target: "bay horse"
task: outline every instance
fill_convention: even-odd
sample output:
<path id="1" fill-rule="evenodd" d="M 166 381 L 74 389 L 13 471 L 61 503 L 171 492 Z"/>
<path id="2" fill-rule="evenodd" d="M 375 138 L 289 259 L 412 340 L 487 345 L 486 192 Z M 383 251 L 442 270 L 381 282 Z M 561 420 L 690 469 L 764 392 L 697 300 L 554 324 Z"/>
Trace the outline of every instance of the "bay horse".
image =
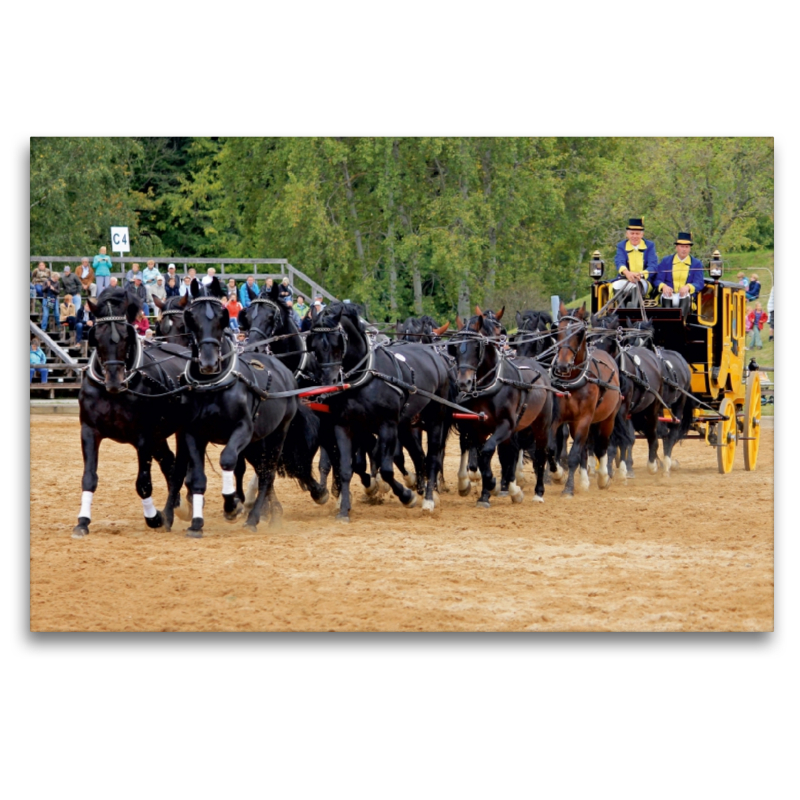
<path id="1" fill-rule="evenodd" d="M 201 538 L 204 524 L 204 498 L 207 482 L 204 465 L 208 442 L 224 445 L 219 461 L 222 472 L 222 489 L 225 517 L 230 520 L 237 517 L 239 501 L 235 489 L 235 471 L 241 454 L 254 467 L 259 480 L 258 495 L 245 524 L 247 530 L 256 531 L 264 506 L 267 502 L 271 525 L 279 524 L 281 508 L 273 492 L 275 473 L 288 430 L 297 408 L 296 396 L 274 397 L 275 394 L 296 390 L 297 385 L 291 373 L 277 358 L 256 352 L 238 355 L 234 341 L 227 334 L 229 316 L 220 299 L 225 295 L 215 276 L 208 285 L 203 285 L 195 279 L 191 283 L 192 302 L 184 309 L 184 319 L 191 338 L 191 359 L 184 372 L 183 382 L 192 389 L 186 392 L 185 415 L 178 438 L 178 459 L 180 466 L 188 462 L 187 485 L 192 495 L 192 521 L 186 536 Z M 168 502 L 176 500 L 172 493 Z"/>
<path id="2" fill-rule="evenodd" d="M 571 315 L 562 302 L 560 306 L 557 330 L 556 353 L 550 369 L 552 385 L 565 394 L 555 398 L 552 433 L 554 441 L 560 426 L 567 422 L 573 441 L 568 457 L 568 476 L 561 496 L 570 497 L 574 496 L 574 473 L 580 463 L 591 433 L 594 453 L 599 462 L 597 474 L 599 489 L 607 488 L 610 478 L 607 466 L 609 441 L 621 400 L 619 373 L 614 359 L 602 350 L 589 351 L 587 337 L 588 323 L 585 304 Z"/>
<path id="3" fill-rule="evenodd" d="M 521 503 L 525 496 L 514 478 L 520 449 L 535 447 L 536 486 L 533 501 L 544 502 L 544 465 L 549 456 L 554 470 L 549 442 L 552 419 L 553 397 L 547 372 L 535 359 L 512 356 L 506 348 L 501 322 L 503 310 L 494 314 L 484 314 L 476 306 L 477 315 L 464 322 L 457 317 L 458 331 L 449 344 L 449 350 L 456 360 L 458 390 L 457 402 L 474 411 L 479 419 L 458 419 L 462 451 L 459 472 L 459 490 L 463 497 L 470 491 L 468 467 L 470 449 L 476 448 L 483 487 L 476 506 L 490 508 L 490 495 L 497 485 L 491 471 L 491 457 L 498 450 L 503 477 L 508 483 L 508 493 L 514 503 Z"/>
<path id="4" fill-rule="evenodd" d="M 362 484 L 370 486 L 370 477 L 365 469 L 364 457 L 377 445 L 377 458 L 381 478 L 407 508 L 417 504 L 417 494 L 398 483 L 394 478 L 393 461 L 399 442 L 404 445 L 410 440 L 412 425 L 419 421 L 427 433 L 428 444 L 425 465 L 426 480 L 423 510 L 432 512 L 436 506 L 435 479 L 441 468 L 441 457 L 451 415 L 448 407 L 431 399 L 430 395 L 446 400 L 450 392 L 450 377 L 444 360 L 430 347 L 406 342 L 401 348 L 391 348 L 382 344 L 372 344 L 353 304 L 334 303 L 313 315 L 307 345 L 315 357 L 314 366 L 318 382 L 327 385 L 349 385 L 348 389 L 328 396 L 329 414 L 323 415 L 323 445 L 328 452 L 337 454 L 339 479 L 341 487 L 337 520 L 348 523 L 351 506 L 350 482 L 352 478 L 354 458 L 358 460 Z"/>
<path id="5" fill-rule="evenodd" d="M 136 299 L 119 286 L 104 290 L 96 302 L 87 301 L 96 320 L 89 333 L 88 342 L 94 348 L 79 394 L 82 452 L 83 456 L 82 499 L 77 523 L 72 532 L 73 538 L 82 538 L 89 534 L 92 501 L 98 482 L 97 468 L 100 443 L 105 439 L 131 445 L 137 450 L 138 464 L 136 491 L 142 501 L 146 525 L 153 529 L 171 525 L 172 515 L 167 519 L 155 508 L 152 497 L 151 464 L 155 457 L 170 489 L 178 499 L 181 480 L 173 476 L 175 459 L 166 439 L 176 432 L 184 419 L 184 410 L 178 389 L 180 377 L 188 361 L 189 353 L 173 346 L 148 343 L 138 336 L 133 323 L 141 307 Z M 180 516 L 188 518 L 186 505 L 176 508 Z"/>

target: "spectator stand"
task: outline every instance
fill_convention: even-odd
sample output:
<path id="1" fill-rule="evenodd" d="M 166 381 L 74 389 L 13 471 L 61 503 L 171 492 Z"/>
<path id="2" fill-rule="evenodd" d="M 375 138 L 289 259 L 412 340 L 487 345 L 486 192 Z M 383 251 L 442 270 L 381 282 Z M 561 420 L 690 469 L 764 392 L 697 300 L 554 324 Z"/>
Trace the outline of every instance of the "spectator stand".
<path id="1" fill-rule="evenodd" d="M 37 338 L 47 358 L 48 383 L 40 383 L 37 376 L 30 385 L 30 399 L 47 399 L 51 400 L 72 398 L 77 399 L 83 377 L 83 369 L 88 362 L 85 341 L 79 346 L 69 344 L 69 332 L 57 331 L 58 340 L 44 331 L 31 318 L 30 325 L 31 335 Z"/>

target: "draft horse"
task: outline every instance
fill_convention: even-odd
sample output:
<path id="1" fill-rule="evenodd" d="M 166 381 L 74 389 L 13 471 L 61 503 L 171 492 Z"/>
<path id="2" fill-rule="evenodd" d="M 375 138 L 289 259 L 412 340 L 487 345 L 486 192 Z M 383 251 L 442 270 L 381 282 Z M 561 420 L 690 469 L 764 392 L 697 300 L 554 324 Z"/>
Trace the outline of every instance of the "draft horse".
<path id="1" fill-rule="evenodd" d="M 201 538 L 204 522 L 204 498 L 207 482 L 203 466 L 208 442 L 224 445 L 220 458 L 225 518 L 234 520 L 241 510 L 235 489 L 235 470 L 241 454 L 254 467 L 259 480 L 258 495 L 245 524 L 246 528 L 255 532 L 267 499 L 271 525 L 279 524 L 281 508 L 273 492 L 275 473 L 289 426 L 296 412 L 296 396 L 276 396 L 296 390 L 297 384 L 288 369 L 274 357 L 256 352 L 238 355 L 233 338 L 227 335 L 229 316 L 221 301 L 224 292 L 215 277 L 206 287 L 193 279 L 191 286 L 192 301 L 184 311 L 184 319 L 191 338 L 191 358 L 182 376 L 187 388 L 183 424 L 178 439 L 178 461 L 181 466 L 188 462 L 187 485 L 192 496 L 192 521 L 186 536 Z"/>
<path id="2" fill-rule="evenodd" d="M 599 461 L 597 475 L 599 489 L 607 488 L 610 478 L 607 466 L 609 441 L 621 400 L 619 373 L 614 359 L 603 350 L 589 350 L 587 338 L 588 323 L 585 304 L 573 314 L 568 314 L 565 306 L 561 302 L 556 337 L 556 353 L 550 369 L 552 385 L 563 393 L 555 398 L 552 437 L 554 442 L 559 427 L 567 422 L 573 441 L 568 457 L 568 476 L 561 496 L 570 497 L 574 496 L 574 473 L 579 465 L 591 434 L 594 453 Z"/>
<path id="3" fill-rule="evenodd" d="M 534 501 L 543 502 L 545 461 L 549 458 L 554 469 L 549 442 L 552 419 L 553 397 L 547 372 L 535 359 L 518 357 L 512 359 L 506 350 L 500 322 L 504 311 L 492 315 L 484 314 L 476 307 L 478 314 L 465 323 L 457 317 L 458 331 L 449 346 L 457 367 L 458 402 L 474 411 L 480 419 L 458 420 L 462 449 L 459 473 L 459 490 L 463 497 L 471 490 L 468 472 L 469 450 L 477 449 L 478 465 L 482 479 L 482 490 L 477 503 L 478 507 L 490 508 L 489 498 L 496 485 L 491 469 L 491 457 L 497 449 L 504 480 L 508 481 L 508 493 L 514 503 L 521 503 L 525 496 L 516 482 L 515 471 L 520 450 L 535 447 L 534 459 L 536 478 Z"/>
<path id="4" fill-rule="evenodd" d="M 89 301 L 89 306 L 96 319 L 88 338 L 89 345 L 94 348 L 79 395 L 82 452 L 84 463 L 81 506 L 72 537 L 77 538 L 88 536 L 93 498 L 98 482 L 98 458 L 100 444 L 104 438 L 131 445 L 137 450 L 138 464 L 136 491 L 142 501 L 146 525 L 151 528 L 171 527 L 172 515 L 166 520 L 155 507 L 152 496 L 151 463 L 155 457 L 172 493 L 178 498 L 181 481 L 174 474 L 175 458 L 167 443 L 167 438 L 176 432 L 185 418 L 178 381 L 188 361 L 189 353 L 175 347 L 146 343 L 132 325 L 141 307 L 137 301 L 120 287 L 105 289 L 96 302 Z M 188 508 L 178 506 L 178 512 L 182 517 Z"/>

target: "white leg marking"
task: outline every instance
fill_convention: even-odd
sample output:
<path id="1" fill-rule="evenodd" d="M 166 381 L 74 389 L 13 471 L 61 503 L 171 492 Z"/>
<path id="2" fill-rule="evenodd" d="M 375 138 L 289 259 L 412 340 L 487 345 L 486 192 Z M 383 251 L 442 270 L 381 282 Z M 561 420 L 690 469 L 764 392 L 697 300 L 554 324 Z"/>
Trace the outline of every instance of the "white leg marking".
<path id="1" fill-rule="evenodd" d="M 627 468 L 626 464 L 624 460 L 621 460 L 618 469 L 621 478 L 626 479 L 627 477 Z"/>
<path id="2" fill-rule="evenodd" d="M 257 475 L 254 475 L 249 484 L 245 494 L 245 507 L 251 508 L 255 503 L 258 491 L 258 479 Z"/>
<path id="3" fill-rule="evenodd" d="M 588 490 L 590 485 L 590 481 L 587 469 L 580 468 L 580 485 L 583 490 Z"/>
<path id="4" fill-rule="evenodd" d="M 672 465 L 671 457 L 665 455 L 664 460 L 664 473 L 668 475 L 670 474 L 670 470 Z"/>
<path id="5" fill-rule="evenodd" d="M 520 451 L 516 467 L 515 474 L 515 479 L 516 483 L 520 486 L 524 485 L 526 480 L 524 473 L 524 452 Z"/>
<path id="6" fill-rule="evenodd" d="M 478 481 L 480 477 L 480 473 L 478 471 L 474 470 L 470 470 L 468 474 L 469 474 L 470 479 L 474 481 Z"/>
<path id="7" fill-rule="evenodd" d="M 467 470 L 469 455 L 468 451 L 466 451 L 461 454 L 461 459 L 458 474 L 458 485 L 459 491 L 467 491 L 470 487 L 470 481 L 468 477 L 468 470 Z"/>
<path id="8" fill-rule="evenodd" d="M 557 465 L 556 471 L 551 474 L 552 479 L 557 483 L 563 483 L 566 473 L 559 463 Z"/>
<path id="9" fill-rule="evenodd" d="M 524 494 L 522 490 L 518 487 L 515 481 L 512 481 L 509 485 L 508 489 L 509 495 L 513 503 L 521 503 L 524 499 Z"/>
<path id="10" fill-rule="evenodd" d="M 222 495 L 229 495 L 235 493 L 235 481 L 234 472 L 229 470 L 222 470 Z"/>
<path id="11" fill-rule="evenodd" d="M 533 502 L 544 503 L 544 497 L 534 494 L 533 498 Z"/>
<path id="12" fill-rule="evenodd" d="M 434 491 L 433 493 L 433 497 L 434 507 L 439 507 L 441 500 L 440 502 L 440 497 L 438 492 Z"/>
<path id="13" fill-rule="evenodd" d="M 379 491 L 380 487 L 380 478 L 376 479 L 370 476 L 370 484 L 364 488 L 365 493 L 368 497 L 372 497 Z"/>
<path id="14" fill-rule="evenodd" d="M 155 517 L 157 512 L 153 501 L 152 496 L 147 498 L 142 499 L 142 503 L 144 512 L 144 516 L 149 519 Z"/>
<path id="15" fill-rule="evenodd" d="M 385 481 L 383 479 L 379 474 L 376 479 L 377 486 L 381 492 L 385 494 L 389 492 L 391 488 L 389 484 Z"/>
<path id="16" fill-rule="evenodd" d="M 93 492 L 87 491 L 83 491 L 81 497 L 81 505 L 79 515 L 79 517 L 91 518 L 91 509 L 93 497 Z"/>
<path id="17" fill-rule="evenodd" d="M 433 500 L 424 499 L 422 505 L 422 510 L 428 512 L 433 513 L 435 508 L 435 504 Z"/>
<path id="18" fill-rule="evenodd" d="M 608 459 L 607 455 L 603 455 L 598 461 L 598 487 L 602 489 L 606 488 L 609 484 L 610 480 L 607 463 Z"/>
<path id="19" fill-rule="evenodd" d="M 193 494 L 193 518 L 203 518 L 204 495 L 200 494 Z"/>
<path id="20" fill-rule="evenodd" d="M 411 470 L 407 475 L 403 476 L 404 482 L 407 488 L 411 489 L 415 489 L 416 485 L 417 477 L 415 472 Z"/>
<path id="21" fill-rule="evenodd" d="M 652 474 L 655 474 L 658 470 L 658 464 L 657 460 L 655 461 L 648 461 L 648 472 Z"/>

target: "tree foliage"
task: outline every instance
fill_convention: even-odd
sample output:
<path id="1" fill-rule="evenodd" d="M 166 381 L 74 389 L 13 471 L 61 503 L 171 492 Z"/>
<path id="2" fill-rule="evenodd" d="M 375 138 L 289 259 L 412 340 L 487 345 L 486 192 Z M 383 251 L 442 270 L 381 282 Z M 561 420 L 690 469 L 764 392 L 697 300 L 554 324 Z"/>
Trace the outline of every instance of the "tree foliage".
<path id="1" fill-rule="evenodd" d="M 656 240 L 660 254 L 669 252 L 678 230 L 692 230 L 701 257 L 715 247 L 729 251 L 770 246 L 773 238 L 773 140 L 760 138 L 635 139 L 556 137 L 434 137 L 166 138 L 140 139 L 31 139 L 31 252 L 78 255 L 106 243 L 109 225 L 129 225 L 137 254 L 286 258 L 335 294 L 364 304 L 372 318 L 391 318 L 423 313 L 446 317 L 467 312 L 476 302 L 488 307 L 546 302 L 551 293 L 568 297 L 585 292 L 588 255 L 597 247 L 609 257 L 630 216 L 645 216 L 646 236 Z"/>

